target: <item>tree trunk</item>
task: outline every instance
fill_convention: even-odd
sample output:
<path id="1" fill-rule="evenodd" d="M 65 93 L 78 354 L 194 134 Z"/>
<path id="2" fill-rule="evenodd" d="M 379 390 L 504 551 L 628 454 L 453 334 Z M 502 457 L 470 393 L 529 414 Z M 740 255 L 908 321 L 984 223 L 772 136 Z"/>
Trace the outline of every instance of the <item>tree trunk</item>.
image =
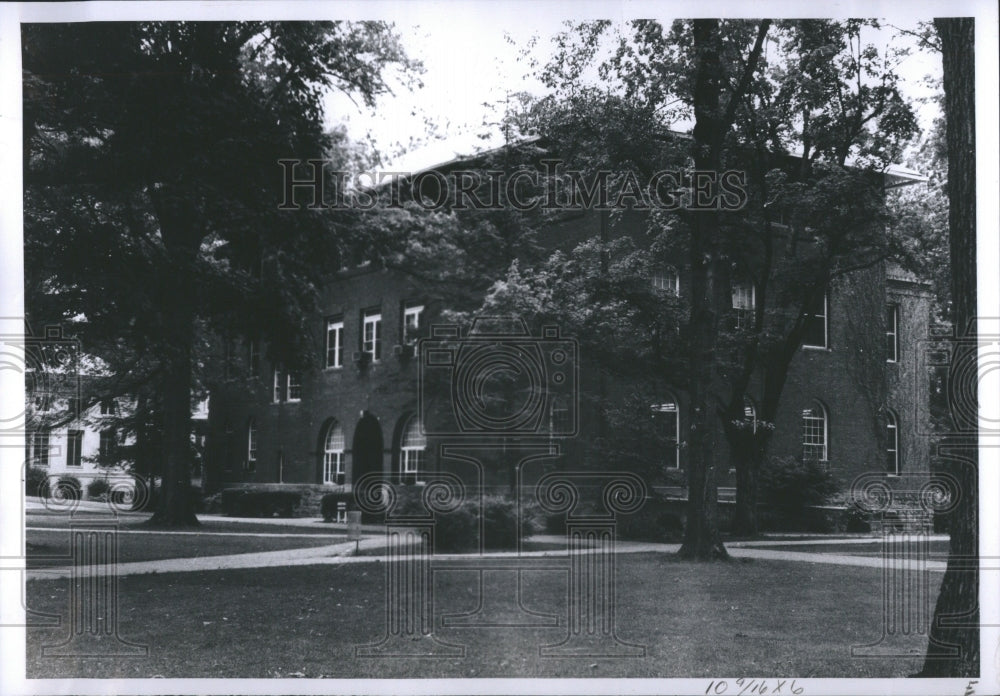
<path id="1" fill-rule="evenodd" d="M 736 497 L 731 528 L 731 532 L 734 536 L 748 538 L 757 536 L 759 532 L 757 509 L 759 474 L 763 457 L 763 448 L 755 441 L 756 437 L 741 432 L 730 438 L 731 460 L 736 470 Z"/>
<path id="2" fill-rule="evenodd" d="M 150 521 L 153 525 L 176 527 L 197 526 L 198 522 L 191 497 L 191 391 L 196 297 L 191 287 L 190 274 L 198 248 L 198 241 L 193 235 L 171 234 L 171 229 L 190 229 L 181 222 L 169 219 L 161 210 L 160 216 L 164 239 L 171 261 L 164 270 L 167 279 L 164 285 L 166 292 L 161 302 L 167 344 L 164 348 L 164 374 L 162 388 L 163 426 L 162 440 L 163 452 L 163 474 L 157 510 Z"/>
<path id="3" fill-rule="evenodd" d="M 688 504 L 683 543 L 679 551 L 680 557 L 704 560 L 728 557 L 718 529 L 718 499 L 715 464 L 718 429 L 712 402 L 713 390 L 718 384 L 716 352 L 720 298 L 724 293 L 720 287 L 720 259 L 718 253 L 719 222 L 717 210 L 692 210 L 690 255 L 692 300 L 689 328 L 690 341 L 689 350 L 690 396 L 688 434 Z M 694 33 L 697 68 L 694 92 L 695 118 L 693 154 L 696 170 L 719 172 L 722 122 L 720 111 L 720 41 L 718 20 L 694 20 Z"/>
<path id="4" fill-rule="evenodd" d="M 974 20 L 970 18 L 938 18 L 933 21 L 941 41 L 948 159 L 948 191 L 953 323 L 958 336 L 967 340 L 956 345 L 952 367 L 962 364 L 962 351 L 975 350 L 968 341 L 975 338 L 976 296 L 975 88 Z M 979 674 L 978 481 L 977 436 L 973 431 L 967 437 L 951 438 L 940 446 L 940 454 L 952 458 L 944 463 L 960 483 L 960 500 L 949 518 L 950 545 L 949 560 L 935 609 L 925 663 L 919 677 L 972 677 Z M 965 378 L 964 383 L 956 385 L 966 408 L 975 407 L 977 396 L 976 372 L 951 369 L 949 379 Z M 959 646 L 959 657 L 943 657 L 939 645 Z"/>

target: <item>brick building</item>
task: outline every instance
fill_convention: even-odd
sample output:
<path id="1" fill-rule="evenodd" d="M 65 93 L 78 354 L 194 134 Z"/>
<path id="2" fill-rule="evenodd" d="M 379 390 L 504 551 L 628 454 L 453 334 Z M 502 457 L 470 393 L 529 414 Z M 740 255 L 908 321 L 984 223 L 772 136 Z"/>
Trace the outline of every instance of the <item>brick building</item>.
<path id="1" fill-rule="evenodd" d="M 434 437 L 437 428 L 420 423 L 418 386 L 421 355 L 415 355 L 417 341 L 447 308 L 440 297 L 409 275 L 385 267 L 366 266 L 337 274 L 322 291 L 322 313 L 314 318 L 314 339 L 321 363 L 295 374 L 262 360 L 260 346 L 243 344 L 245 375 L 212 388 L 207 443 L 207 489 L 261 485 L 295 487 L 316 492 L 346 490 L 364 474 L 379 472 L 404 484 L 419 484 L 433 471 L 456 468 L 439 446 L 454 439 Z M 893 267 L 884 265 L 858 272 L 830 288 L 810 335 L 791 365 L 770 450 L 772 455 L 816 458 L 846 483 L 861 473 L 880 470 L 888 475 L 928 471 L 928 447 L 918 434 L 930 416 L 916 389 L 917 357 L 912 347 L 928 334 L 931 294 L 929 285 Z M 515 484 L 517 457 L 504 451 L 544 444 L 544 439 L 485 438 L 478 459 L 484 464 L 476 481 L 492 490 L 505 490 Z M 651 407 L 670 444 L 652 455 L 660 467 L 684 471 L 685 395 L 666 391 Z M 602 231 L 610 223 L 597 212 L 554 224 L 552 236 L 564 248 L 600 234 L 636 234 L 635 220 L 625 216 Z M 564 462 L 587 449 L 592 424 L 583 413 L 577 437 L 559 440 Z M 680 294 L 686 292 L 686 278 L 672 271 L 648 280 Z M 728 465 L 718 467 L 721 496 L 731 495 L 736 481 Z M 749 308 L 754 302 L 752 288 L 733 288 L 734 308 Z M 922 180 L 914 173 L 899 169 L 886 174 L 889 184 L 902 185 Z M 549 425 L 567 416 L 565 404 L 544 403 Z M 861 303 L 884 315 L 884 323 L 859 321 Z M 874 363 L 860 348 L 871 345 L 883 348 Z M 748 416 L 753 417 L 754 403 L 748 402 Z"/>

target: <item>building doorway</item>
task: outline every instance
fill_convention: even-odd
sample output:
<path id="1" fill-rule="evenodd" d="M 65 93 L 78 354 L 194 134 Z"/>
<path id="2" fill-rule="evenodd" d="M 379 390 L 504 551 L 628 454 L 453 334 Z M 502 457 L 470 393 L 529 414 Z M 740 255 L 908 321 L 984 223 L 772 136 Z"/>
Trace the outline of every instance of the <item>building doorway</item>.
<path id="1" fill-rule="evenodd" d="M 352 444 L 352 483 L 357 483 L 361 477 L 367 474 L 383 472 L 383 439 L 380 425 L 377 419 L 371 414 L 366 412 L 356 426 Z"/>

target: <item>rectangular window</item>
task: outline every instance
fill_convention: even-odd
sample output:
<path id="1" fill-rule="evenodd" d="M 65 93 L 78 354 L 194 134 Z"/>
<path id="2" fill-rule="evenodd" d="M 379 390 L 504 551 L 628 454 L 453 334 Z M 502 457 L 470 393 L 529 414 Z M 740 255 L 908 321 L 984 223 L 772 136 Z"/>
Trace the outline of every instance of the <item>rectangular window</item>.
<path id="1" fill-rule="evenodd" d="M 403 338 L 402 343 L 405 345 L 415 345 L 419 337 L 419 332 L 421 324 L 421 320 L 424 309 L 425 308 L 421 305 L 404 308 L 402 334 Z"/>
<path id="2" fill-rule="evenodd" d="M 742 281 L 732 284 L 732 306 L 736 313 L 735 329 L 739 330 L 751 328 L 754 317 L 755 305 L 755 286 L 752 282 Z"/>
<path id="3" fill-rule="evenodd" d="M 805 330 L 802 345 L 806 347 L 829 348 L 828 335 L 828 299 L 825 292 L 821 299 L 806 311 L 804 318 L 805 324 Z"/>
<path id="4" fill-rule="evenodd" d="M 344 453 L 341 449 L 337 451 L 327 451 L 324 455 L 324 484 L 330 484 L 343 485 L 345 482 Z"/>
<path id="5" fill-rule="evenodd" d="M 100 431 L 99 452 L 99 458 L 102 463 L 110 463 L 114 461 L 116 457 L 117 439 L 116 431 L 110 428 Z"/>
<path id="6" fill-rule="evenodd" d="M 340 368 L 343 364 L 343 334 L 344 324 L 342 319 L 333 319 L 327 321 L 326 339 L 326 360 L 325 364 L 326 368 Z"/>
<path id="7" fill-rule="evenodd" d="M 42 467 L 48 467 L 49 463 L 50 435 L 48 431 L 40 431 L 32 433 L 32 461 L 35 466 Z"/>
<path id="8" fill-rule="evenodd" d="M 402 460 L 402 472 L 404 484 L 413 484 L 422 482 L 424 448 L 401 448 Z"/>
<path id="9" fill-rule="evenodd" d="M 380 310 L 365 310 L 363 317 L 363 338 L 362 351 L 370 355 L 372 362 L 378 362 L 381 358 L 381 315 Z"/>
<path id="10" fill-rule="evenodd" d="M 257 432 L 256 425 L 253 421 L 248 428 L 247 455 L 247 469 L 254 472 L 257 458 Z"/>
<path id="11" fill-rule="evenodd" d="M 302 389 L 301 380 L 301 374 L 298 372 L 294 372 L 290 371 L 287 375 L 287 401 L 291 402 L 301 400 L 301 393 Z"/>
<path id="12" fill-rule="evenodd" d="M 105 399 L 100 402 L 100 415 L 105 416 L 111 416 L 115 415 L 115 403 L 113 399 Z"/>
<path id="13" fill-rule="evenodd" d="M 897 423 L 891 415 L 887 424 L 887 472 L 892 475 L 900 475 L 900 470 L 899 445 L 898 428 Z"/>
<path id="14" fill-rule="evenodd" d="M 273 403 L 278 403 L 283 400 L 284 393 L 284 382 L 282 378 L 283 375 L 281 370 L 276 367 L 273 371 L 273 390 L 272 399 Z"/>
<path id="15" fill-rule="evenodd" d="M 899 329 L 899 307 L 895 304 L 888 304 L 886 308 L 886 360 L 893 363 L 898 362 L 899 356 L 898 329 Z"/>
<path id="16" fill-rule="evenodd" d="M 71 430 L 68 432 L 67 445 L 67 453 L 66 466 L 69 468 L 77 468 L 81 467 L 82 461 L 82 449 L 83 431 L 79 430 Z"/>
<path id="17" fill-rule="evenodd" d="M 675 268 L 670 267 L 665 269 L 659 270 L 654 272 L 652 278 L 652 284 L 655 289 L 663 291 L 670 295 L 679 296 L 679 276 Z"/>
<path id="18" fill-rule="evenodd" d="M 816 407 L 803 410 L 803 459 L 810 461 L 819 461 L 823 462 L 828 461 L 826 421 L 825 414 Z"/>
<path id="19" fill-rule="evenodd" d="M 671 400 L 665 403 L 655 404 L 651 407 L 652 414 L 657 423 L 657 427 L 663 439 L 664 448 L 662 461 L 667 469 L 680 469 L 679 424 L 679 408 L 676 401 Z"/>

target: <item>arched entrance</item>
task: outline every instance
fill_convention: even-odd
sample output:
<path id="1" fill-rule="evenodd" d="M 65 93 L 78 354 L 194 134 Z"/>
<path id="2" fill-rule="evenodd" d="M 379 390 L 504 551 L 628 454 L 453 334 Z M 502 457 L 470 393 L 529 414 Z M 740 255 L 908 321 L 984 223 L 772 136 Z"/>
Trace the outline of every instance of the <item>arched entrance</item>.
<path id="1" fill-rule="evenodd" d="M 352 482 L 356 483 L 361 477 L 367 474 L 383 472 L 383 439 L 380 424 L 374 416 L 366 412 L 359 421 L 355 429 L 352 445 Z"/>

